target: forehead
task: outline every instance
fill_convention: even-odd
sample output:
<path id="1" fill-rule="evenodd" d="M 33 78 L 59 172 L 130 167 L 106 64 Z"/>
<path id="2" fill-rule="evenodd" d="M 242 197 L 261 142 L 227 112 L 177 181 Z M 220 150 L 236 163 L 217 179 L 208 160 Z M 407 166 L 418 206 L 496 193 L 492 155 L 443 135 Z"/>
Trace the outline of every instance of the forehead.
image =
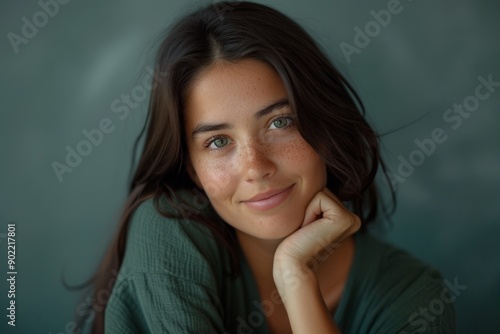
<path id="1" fill-rule="evenodd" d="M 263 62 L 251 59 L 246 59 L 233 64 L 223 63 L 218 63 L 203 71 L 195 80 L 186 95 L 185 111 L 186 126 L 190 129 L 196 122 L 213 120 L 218 121 L 229 116 L 249 115 L 267 105 L 271 101 L 287 97 L 286 90 L 278 73 L 269 65 Z"/>

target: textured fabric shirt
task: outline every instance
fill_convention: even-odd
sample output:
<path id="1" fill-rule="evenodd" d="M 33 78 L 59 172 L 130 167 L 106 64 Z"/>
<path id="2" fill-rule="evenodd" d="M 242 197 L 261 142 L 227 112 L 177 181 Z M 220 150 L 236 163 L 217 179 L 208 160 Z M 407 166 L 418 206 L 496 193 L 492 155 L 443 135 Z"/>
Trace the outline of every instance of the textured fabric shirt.
<path id="1" fill-rule="evenodd" d="M 105 333 L 269 333 L 265 320 L 275 307 L 273 301 L 260 299 L 256 283 L 241 249 L 237 249 L 241 263 L 242 274 L 235 280 L 231 280 L 227 274 L 230 268 L 229 256 L 226 249 L 214 238 L 208 228 L 194 221 L 167 218 L 157 213 L 152 198 L 142 203 L 132 215 L 129 227 L 125 256 L 105 312 Z M 367 234 L 356 234 L 354 258 L 342 296 L 333 318 L 342 333 L 455 333 L 455 318 L 453 301 L 460 288 L 455 282 L 442 279 L 438 272 L 406 253 L 378 240 Z"/>

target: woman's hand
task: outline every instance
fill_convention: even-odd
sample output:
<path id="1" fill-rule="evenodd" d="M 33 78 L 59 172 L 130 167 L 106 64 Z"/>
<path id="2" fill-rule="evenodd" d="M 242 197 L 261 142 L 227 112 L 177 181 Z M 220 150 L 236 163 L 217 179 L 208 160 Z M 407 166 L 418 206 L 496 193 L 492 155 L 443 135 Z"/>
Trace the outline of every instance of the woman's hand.
<path id="1" fill-rule="evenodd" d="M 282 241 L 275 252 L 274 261 L 273 274 L 278 281 L 282 275 L 281 271 L 293 267 L 297 267 L 314 272 L 319 264 L 328 258 L 335 249 L 348 237 L 355 233 L 361 227 L 361 222 L 358 216 L 348 210 L 336 196 L 326 188 L 324 188 L 315 195 L 306 208 L 304 219 L 303 223 L 300 228 Z"/>
<path id="2" fill-rule="evenodd" d="M 328 189 L 324 188 L 316 194 L 306 208 L 303 222 L 300 228 L 282 241 L 275 252 L 273 267 L 273 277 L 277 288 L 286 309 L 293 333 L 340 333 L 340 332 L 327 307 L 323 298 L 315 271 L 318 265 L 329 257 L 334 250 L 348 237 L 354 233 L 360 228 L 361 222 L 358 216 L 346 209 L 338 198 Z"/>

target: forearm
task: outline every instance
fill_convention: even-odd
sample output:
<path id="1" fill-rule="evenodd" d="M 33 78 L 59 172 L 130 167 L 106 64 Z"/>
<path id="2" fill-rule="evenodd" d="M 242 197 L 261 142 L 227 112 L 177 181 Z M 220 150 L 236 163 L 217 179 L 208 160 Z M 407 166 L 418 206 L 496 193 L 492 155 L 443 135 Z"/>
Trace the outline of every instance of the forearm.
<path id="1" fill-rule="evenodd" d="M 316 333 L 323 334 L 336 334 L 340 333 L 323 299 L 316 276 L 312 271 L 298 271 L 301 269 L 288 267 L 286 271 L 286 275 L 277 275 L 276 279 L 276 283 L 286 309 L 292 330 L 294 334 Z M 290 280 L 290 276 L 294 276 L 295 280 Z"/>

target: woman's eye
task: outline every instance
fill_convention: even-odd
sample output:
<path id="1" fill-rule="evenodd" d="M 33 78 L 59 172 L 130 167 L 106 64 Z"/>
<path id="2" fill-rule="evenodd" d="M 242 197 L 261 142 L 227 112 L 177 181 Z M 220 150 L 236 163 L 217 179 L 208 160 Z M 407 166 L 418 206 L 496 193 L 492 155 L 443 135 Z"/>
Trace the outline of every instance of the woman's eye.
<path id="1" fill-rule="evenodd" d="M 229 142 L 228 138 L 222 137 L 216 137 L 218 138 L 214 138 L 211 142 L 210 140 L 208 147 L 212 149 L 222 148 L 222 147 L 226 146 Z"/>
<path id="2" fill-rule="evenodd" d="M 271 122 L 271 125 L 278 129 L 287 127 L 292 123 L 292 119 L 289 117 L 281 117 L 276 119 Z"/>

